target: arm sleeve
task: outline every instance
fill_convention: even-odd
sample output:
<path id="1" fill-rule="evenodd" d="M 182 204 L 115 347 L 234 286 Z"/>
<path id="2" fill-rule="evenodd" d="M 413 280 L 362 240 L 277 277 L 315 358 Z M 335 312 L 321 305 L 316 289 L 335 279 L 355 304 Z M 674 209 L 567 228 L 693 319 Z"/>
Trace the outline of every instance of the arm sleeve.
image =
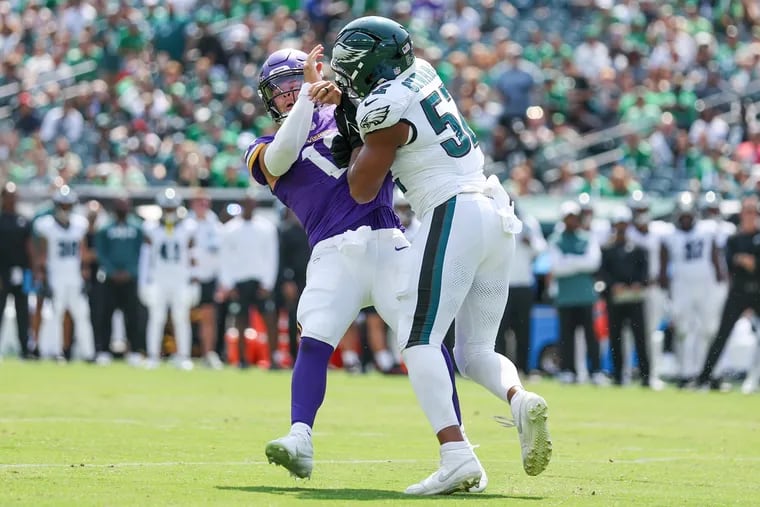
<path id="1" fill-rule="evenodd" d="M 576 269 L 581 272 L 592 273 L 596 272 L 599 268 L 601 263 L 601 251 L 596 241 L 592 239 L 590 239 L 585 253 L 581 256 L 577 256 L 575 264 Z"/>
<path id="2" fill-rule="evenodd" d="M 282 124 L 264 153 L 266 168 L 271 175 L 277 177 L 284 175 L 297 160 L 306 141 L 311 127 L 314 104 L 308 96 L 310 84 L 305 82 L 302 86 L 295 104 Z"/>
<path id="3" fill-rule="evenodd" d="M 568 256 L 564 255 L 556 244 L 551 244 L 549 248 L 549 253 L 552 273 L 557 277 L 564 277 L 572 275 L 577 272 L 571 260 Z"/>

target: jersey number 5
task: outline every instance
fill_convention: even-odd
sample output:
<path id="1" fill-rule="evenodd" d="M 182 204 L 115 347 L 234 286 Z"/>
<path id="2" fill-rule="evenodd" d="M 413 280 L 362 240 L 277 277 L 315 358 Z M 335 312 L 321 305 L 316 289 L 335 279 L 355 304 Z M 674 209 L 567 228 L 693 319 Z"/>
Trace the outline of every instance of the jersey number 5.
<path id="1" fill-rule="evenodd" d="M 459 158 L 463 157 L 469 153 L 473 147 L 477 147 L 478 143 L 474 134 L 465 121 L 460 118 L 458 114 L 455 115 L 448 111 L 442 114 L 439 113 L 436 108 L 444 99 L 450 103 L 452 99 L 445 87 L 441 88 L 432 92 L 424 99 L 420 103 L 427 119 L 437 135 L 443 133 L 448 126 L 453 130 L 455 137 L 447 139 L 440 144 L 449 156 L 455 158 Z"/>

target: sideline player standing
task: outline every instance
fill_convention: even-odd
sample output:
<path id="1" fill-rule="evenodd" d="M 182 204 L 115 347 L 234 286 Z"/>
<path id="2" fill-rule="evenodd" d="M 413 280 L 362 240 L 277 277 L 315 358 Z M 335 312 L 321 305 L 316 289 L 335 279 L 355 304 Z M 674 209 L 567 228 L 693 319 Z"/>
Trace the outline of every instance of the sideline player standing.
<path id="1" fill-rule="evenodd" d="M 151 370 L 159 365 L 164 327 L 166 323 L 167 309 L 170 309 L 177 351 L 175 358 L 175 366 L 186 371 L 194 368 L 191 359 L 191 334 L 190 311 L 194 294 L 191 285 L 191 261 L 190 252 L 194 231 L 192 221 L 178 219 L 177 210 L 183 201 L 174 188 L 167 188 L 158 195 L 157 202 L 162 211 L 161 220 L 145 222 L 143 229 L 144 244 L 141 251 L 138 290 L 142 301 L 148 309 L 148 320 L 146 334 L 148 359 L 144 365 Z"/>
<path id="2" fill-rule="evenodd" d="M 364 145 L 353 152 L 348 177 L 352 197 L 362 204 L 376 199 L 391 174 L 422 221 L 422 227 L 401 265 L 399 341 L 414 391 L 441 444 L 441 469 L 406 490 L 408 494 L 425 495 L 465 490 L 481 481 L 482 473 L 477 457 L 462 435 L 451 400 L 452 391 L 440 345 L 455 316 L 456 343 L 454 353 L 459 370 L 510 405 L 521 440 L 524 470 L 530 475 L 540 474 L 550 462 L 551 444 L 546 424 L 547 408 L 544 398 L 523 389 L 514 364 L 494 350 L 497 331 L 507 302 L 510 265 L 515 246 L 515 235 L 522 229 L 506 193 L 496 177 L 486 180 L 483 171 L 484 158 L 475 138 L 431 64 L 414 56 L 410 35 L 400 24 L 386 18 L 371 16 L 352 21 L 339 32 L 330 62 L 344 93 L 354 93 L 361 99 L 355 119 Z"/>
<path id="3" fill-rule="evenodd" d="M 315 106 L 315 101 L 325 104 L 340 102 L 341 94 L 334 84 L 321 80 L 322 46 L 317 46 L 307 55 L 299 50 L 283 49 L 271 54 L 261 69 L 259 91 L 270 114 L 279 125 L 276 135 L 258 138 L 246 151 L 245 160 L 256 182 L 269 186 L 275 196 L 294 212 L 305 228 L 312 251 L 307 271 L 306 286 L 298 304 L 298 320 L 302 328 L 300 344 L 291 382 L 291 429 L 288 435 L 267 443 L 266 454 L 270 462 L 283 466 L 298 478 L 310 477 L 313 467 L 312 426 L 325 395 L 329 357 L 362 307 L 373 305 L 386 322 L 392 325 L 396 323 L 397 305 L 394 282 L 397 274 L 398 256 L 410 247 L 399 227 L 399 221 L 392 208 L 393 185 L 390 177 L 385 178 L 377 197 L 364 205 L 357 204 L 350 196 L 345 167 L 337 167 L 330 150 L 337 133 L 334 106 Z"/>
<path id="4" fill-rule="evenodd" d="M 72 214 L 72 209 L 78 201 L 76 193 L 64 184 L 53 195 L 54 213 L 40 218 L 34 223 L 34 232 L 40 239 L 40 249 L 42 253 L 38 261 L 38 277 L 46 281 L 52 293 L 53 316 L 52 321 L 56 328 L 54 334 L 56 341 L 53 347 L 55 356 L 63 362 L 63 324 L 67 309 L 74 323 L 76 349 L 80 358 L 93 360 L 95 352 L 94 339 L 90 316 L 90 309 L 84 293 L 84 283 L 82 267 L 83 242 L 88 228 L 88 222 L 84 217 Z"/>
<path id="5" fill-rule="evenodd" d="M 672 303 L 672 313 L 675 328 L 679 336 L 677 351 L 679 362 L 679 386 L 683 387 L 695 380 L 705 359 L 711 331 L 709 327 L 713 309 L 714 299 L 705 295 L 712 294 L 717 288 L 717 283 L 723 280 L 723 276 L 714 234 L 697 226 L 696 207 L 693 196 L 688 192 L 684 192 L 679 195 L 675 213 L 676 229 L 673 234 L 663 238 L 660 257 L 660 286 L 664 289 L 669 289 Z"/>

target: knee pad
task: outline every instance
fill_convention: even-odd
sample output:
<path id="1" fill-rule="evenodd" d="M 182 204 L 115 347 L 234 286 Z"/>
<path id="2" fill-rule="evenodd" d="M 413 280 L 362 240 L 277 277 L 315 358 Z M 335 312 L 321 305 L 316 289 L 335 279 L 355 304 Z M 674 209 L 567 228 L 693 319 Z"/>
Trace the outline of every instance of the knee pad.
<path id="1" fill-rule="evenodd" d="M 461 375 L 466 378 L 472 378 L 471 372 L 469 370 L 472 368 L 473 362 L 484 356 L 488 356 L 494 352 L 493 350 L 479 349 L 472 347 L 470 347 L 455 345 L 454 350 L 454 358 L 458 369 Z"/>
<path id="2" fill-rule="evenodd" d="M 467 368 L 468 358 L 466 352 L 465 353 L 466 348 L 460 345 L 455 344 L 453 351 L 453 357 L 457 368 L 459 372 L 463 377 L 468 378 L 467 372 Z"/>

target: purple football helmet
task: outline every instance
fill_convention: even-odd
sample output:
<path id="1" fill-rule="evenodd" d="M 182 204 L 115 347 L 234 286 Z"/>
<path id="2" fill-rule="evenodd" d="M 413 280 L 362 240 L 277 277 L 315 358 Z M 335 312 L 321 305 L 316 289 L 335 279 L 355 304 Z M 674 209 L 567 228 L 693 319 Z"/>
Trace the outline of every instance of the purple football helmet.
<path id="1" fill-rule="evenodd" d="M 259 83 L 258 92 L 260 97 L 264 102 L 269 113 L 275 122 L 280 123 L 287 117 L 287 112 L 280 112 L 274 102 L 277 97 L 287 94 L 292 94 L 293 104 L 296 99 L 304 80 L 303 70 L 307 55 L 302 51 L 294 49 L 281 49 L 271 54 L 263 64 L 259 76 Z M 299 82 L 298 86 L 293 86 L 294 81 Z"/>

